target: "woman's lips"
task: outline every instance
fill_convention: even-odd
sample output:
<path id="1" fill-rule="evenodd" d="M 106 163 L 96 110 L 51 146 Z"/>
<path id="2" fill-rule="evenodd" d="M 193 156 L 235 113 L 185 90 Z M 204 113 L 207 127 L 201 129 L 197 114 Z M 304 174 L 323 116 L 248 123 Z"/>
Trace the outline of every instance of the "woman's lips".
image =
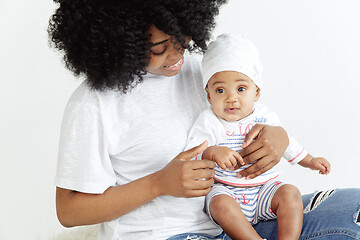
<path id="1" fill-rule="evenodd" d="M 166 66 L 163 67 L 168 70 L 175 71 L 180 69 L 184 61 L 184 60 L 183 56 L 179 61 L 172 65 Z"/>

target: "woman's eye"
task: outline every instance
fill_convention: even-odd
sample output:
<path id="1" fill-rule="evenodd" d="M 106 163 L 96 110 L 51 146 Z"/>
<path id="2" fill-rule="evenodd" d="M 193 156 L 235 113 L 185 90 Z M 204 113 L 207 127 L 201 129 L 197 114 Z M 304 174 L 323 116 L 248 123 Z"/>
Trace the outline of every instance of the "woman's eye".
<path id="1" fill-rule="evenodd" d="M 161 51 L 157 51 L 151 50 L 151 53 L 154 55 L 161 55 L 166 52 L 166 48 L 165 48 Z"/>
<path id="2" fill-rule="evenodd" d="M 246 90 L 244 87 L 239 87 L 238 90 L 240 92 L 242 92 Z"/>
<path id="3" fill-rule="evenodd" d="M 224 93 L 224 89 L 217 89 L 216 92 L 219 93 Z"/>
<path id="4" fill-rule="evenodd" d="M 156 46 L 155 46 L 151 48 L 151 54 L 156 55 L 161 55 L 166 52 L 167 48 L 167 44 L 161 44 Z"/>

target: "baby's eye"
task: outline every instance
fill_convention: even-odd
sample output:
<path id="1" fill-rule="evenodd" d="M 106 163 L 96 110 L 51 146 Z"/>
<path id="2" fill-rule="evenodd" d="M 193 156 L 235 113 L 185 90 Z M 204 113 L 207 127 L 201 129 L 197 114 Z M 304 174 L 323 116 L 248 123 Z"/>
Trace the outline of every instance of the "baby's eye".
<path id="1" fill-rule="evenodd" d="M 224 89 L 217 89 L 216 92 L 219 93 L 224 93 Z"/>
<path id="2" fill-rule="evenodd" d="M 242 92 L 246 90 L 244 87 L 239 87 L 238 90 L 240 92 Z"/>

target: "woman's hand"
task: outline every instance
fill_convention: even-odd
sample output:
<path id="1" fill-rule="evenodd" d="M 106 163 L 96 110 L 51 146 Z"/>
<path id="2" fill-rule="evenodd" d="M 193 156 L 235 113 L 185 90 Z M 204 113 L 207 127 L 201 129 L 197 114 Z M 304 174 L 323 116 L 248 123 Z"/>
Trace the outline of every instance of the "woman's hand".
<path id="1" fill-rule="evenodd" d="M 249 167 L 243 170 L 238 173 L 238 177 L 246 177 L 249 179 L 255 178 L 255 177 L 260 175 L 270 169 L 278 163 L 283 155 L 289 143 L 289 140 L 286 131 L 281 127 L 275 127 L 275 126 L 256 124 L 250 131 L 246 136 L 243 146 L 243 150 L 239 153 L 242 157 L 246 164 L 248 164 L 258 160 L 258 161 Z"/>
<path id="2" fill-rule="evenodd" d="M 210 191 L 213 181 L 215 162 L 208 160 L 199 160 L 189 161 L 195 156 L 205 150 L 207 146 L 207 142 L 189 150 L 181 153 L 164 168 L 159 171 L 122 185 L 110 187 L 102 194 L 95 194 L 83 193 L 57 187 L 56 198 L 57 214 L 62 225 L 68 227 L 84 225 L 95 224 L 111 220 L 124 215 L 137 208 L 162 195 L 170 195 L 180 197 L 193 197 L 204 196 Z"/>
<path id="3" fill-rule="evenodd" d="M 207 148 L 207 141 L 198 146 L 181 153 L 176 157 L 164 168 L 157 173 L 158 177 L 157 186 L 159 190 L 159 195 L 169 195 L 177 197 L 195 197 L 204 196 L 210 192 L 210 189 L 214 182 L 213 180 L 215 163 L 209 160 L 190 160 Z"/>

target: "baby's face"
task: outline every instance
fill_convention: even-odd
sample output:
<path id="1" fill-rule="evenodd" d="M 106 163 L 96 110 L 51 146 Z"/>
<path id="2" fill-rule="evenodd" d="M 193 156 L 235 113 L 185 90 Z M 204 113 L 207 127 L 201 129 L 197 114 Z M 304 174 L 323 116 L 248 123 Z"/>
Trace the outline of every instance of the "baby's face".
<path id="1" fill-rule="evenodd" d="M 250 78 L 243 74 L 239 72 L 231 71 L 223 71 L 215 74 L 211 77 L 206 88 L 208 100 L 211 105 L 213 112 L 219 117 L 227 121 L 236 121 L 246 117 L 253 112 L 254 103 L 259 99 L 260 95 L 260 91 Z"/>

